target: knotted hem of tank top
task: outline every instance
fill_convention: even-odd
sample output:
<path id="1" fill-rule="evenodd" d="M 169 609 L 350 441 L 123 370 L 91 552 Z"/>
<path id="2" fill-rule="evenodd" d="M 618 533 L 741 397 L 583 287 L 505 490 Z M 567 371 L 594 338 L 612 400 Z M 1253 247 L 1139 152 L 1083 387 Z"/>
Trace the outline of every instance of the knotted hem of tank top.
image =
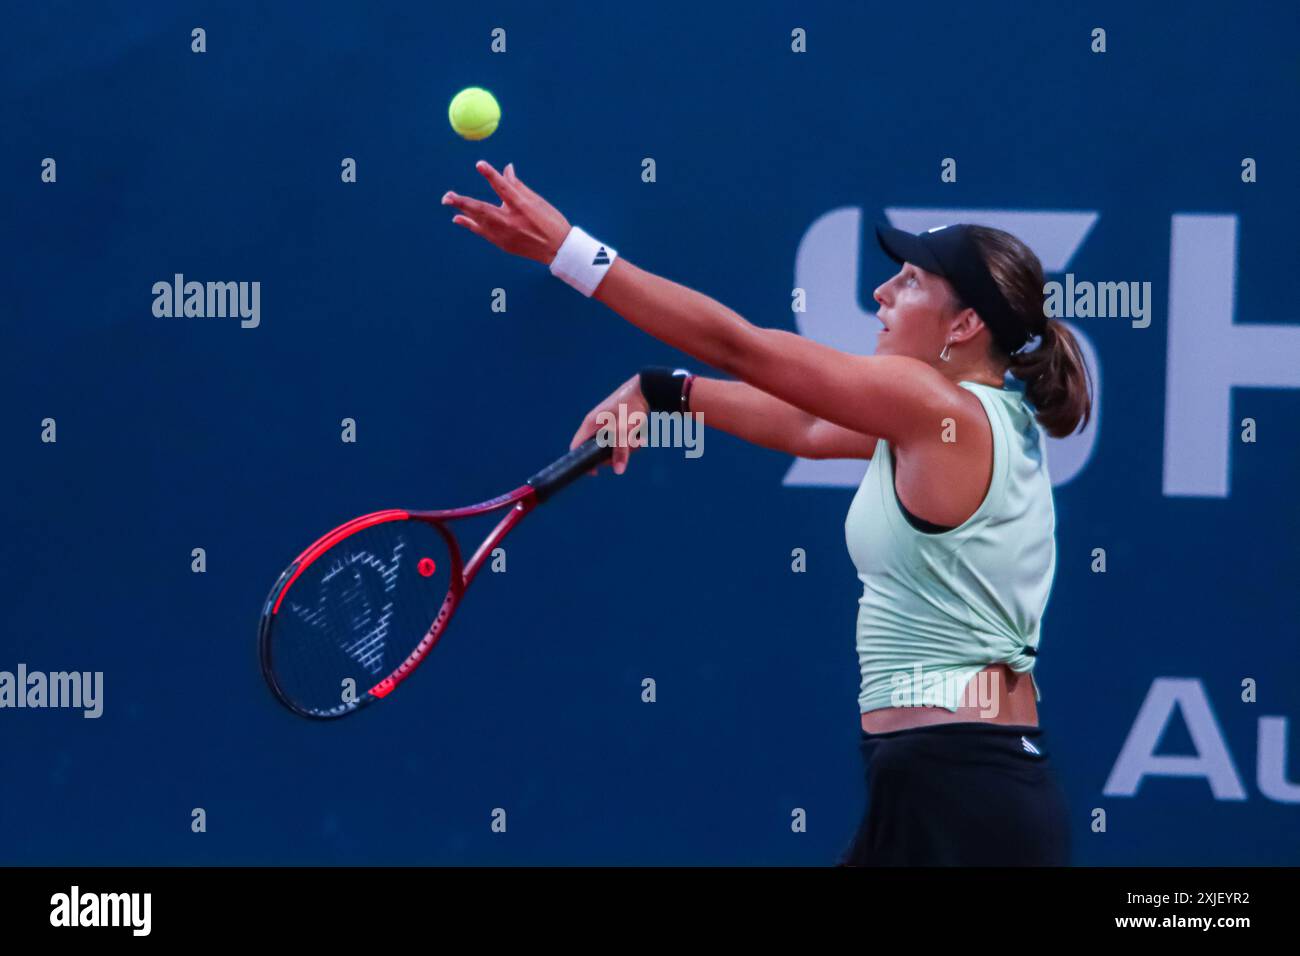
<path id="1" fill-rule="evenodd" d="M 1012 657 L 990 663 L 1005 663 L 1010 669 L 1018 674 L 1032 673 L 1037 661 L 1037 654 L 1027 653 L 1028 645 L 1022 645 Z"/>
<path id="2" fill-rule="evenodd" d="M 1035 669 L 1038 657 L 1027 653 L 1024 646 L 1012 657 L 1001 662 L 1006 664 L 1016 674 L 1028 675 L 1031 681 L 1031 685 L 1034 691 L 1035 702 L 1041 701 L 1042 697 L 1035 673 Z"/>

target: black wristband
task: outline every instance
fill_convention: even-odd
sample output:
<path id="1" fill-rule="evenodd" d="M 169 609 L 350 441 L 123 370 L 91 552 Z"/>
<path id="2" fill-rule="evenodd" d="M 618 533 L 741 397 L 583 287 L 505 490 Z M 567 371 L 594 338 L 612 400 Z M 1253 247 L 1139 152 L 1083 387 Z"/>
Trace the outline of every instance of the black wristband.
<path id="1" fill-rule="evenodd" d="M 690 374 L 687 370 L 656 366 L 651 366 L 641 370 L 639 377 L 640 388 L 650 410 L 660 412 L 683 412 L 682 403 L 683 388 Z"/>

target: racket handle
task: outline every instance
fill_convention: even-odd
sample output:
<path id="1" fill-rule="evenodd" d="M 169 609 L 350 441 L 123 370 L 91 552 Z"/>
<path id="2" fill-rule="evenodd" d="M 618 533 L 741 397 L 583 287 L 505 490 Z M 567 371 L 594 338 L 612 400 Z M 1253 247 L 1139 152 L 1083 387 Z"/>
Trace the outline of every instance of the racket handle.
<path id="1" fill-rule="evenodd" d="M 603 446 L 593 437 L 543 469 L 528 480 L 527 484 L 534 488 L 537 501 L 541 503 L 582 475 L 612 456 L 613 448 L 609 446 Z"/>

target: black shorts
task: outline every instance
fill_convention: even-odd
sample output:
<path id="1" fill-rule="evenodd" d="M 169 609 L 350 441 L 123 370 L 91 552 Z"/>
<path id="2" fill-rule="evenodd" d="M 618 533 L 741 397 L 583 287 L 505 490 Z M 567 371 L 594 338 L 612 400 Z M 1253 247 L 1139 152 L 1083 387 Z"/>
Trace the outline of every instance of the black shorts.
<path id="1" fill-rule="evenodd" d="M 872 735 L 862 731 L 860 745 L 866 770 L 867 808 L 853 840 L 838 862 L 843 866 L 1068 866 L 1070 851 L 1068 814 L 1064 794 L 1051 763 L 1041 728 L 964 722 L 928 726 Z"/>

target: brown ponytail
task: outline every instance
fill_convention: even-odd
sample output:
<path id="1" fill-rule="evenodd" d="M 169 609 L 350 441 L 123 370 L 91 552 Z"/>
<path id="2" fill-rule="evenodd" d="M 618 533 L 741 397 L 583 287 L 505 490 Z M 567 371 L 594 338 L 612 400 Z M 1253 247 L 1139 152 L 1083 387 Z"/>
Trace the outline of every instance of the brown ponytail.
<path id="1" fill-rule="evenodd" d="M 1010 369 L 1013 375 L 1026 383 L 1025 395 L 1036 411 L 1036 418 L 1050 436 L 1061 438 L 1071 434 L 1078 428 L 1086 426 L 1091 414 L 1091 385 L 1078 343 L 1068 327 L 1053 318 L 1045 323 L 1040 344 L 1031 351 L 1010 356 Z"/>
<path id="2" fill-rule="evenodd" d="M 1025 396 L 1034 407 L 1038 421 L 1050 436 L 1060 438 L 1071 434 L 1091 420 L 1092 386 L 1078 342 L 1067 327 L 1055 319 L 1046 319 L 1044 312 L 1044 275 L 1040 261 L 1031 249 L 1011 234 L 987 227 L 973 226 L 972 234 L 998 287 L 1031 336 L 1041 336 L 1041 341 L 1033 350 L 1008 356 L 995 344 L 991 347 L 1016 378 L 1025 382 Z"/>

